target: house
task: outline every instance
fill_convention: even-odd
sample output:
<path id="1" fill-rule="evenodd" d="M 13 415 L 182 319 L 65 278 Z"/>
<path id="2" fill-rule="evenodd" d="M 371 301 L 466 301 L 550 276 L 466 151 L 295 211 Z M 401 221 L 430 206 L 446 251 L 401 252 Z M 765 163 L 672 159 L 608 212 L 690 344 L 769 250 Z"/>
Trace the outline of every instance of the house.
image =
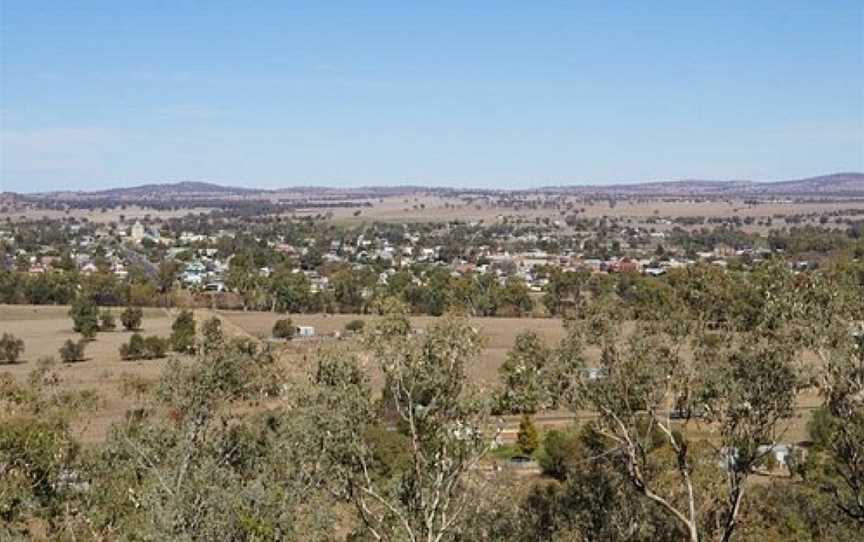
<path id="1" fill-rule="evenodd" d="M 130 236 L 133 242 L 137 243 L 141 243 L 144 238 L 146 233 L 143 225 L 140 221 L 136 221 L 131 228 Z"/>
<path id="2" fill-rule="evenodd" d="M 295 333 L 296 337 L 315 337 L 315 328 L 311 326 L 296 326 Z"/>

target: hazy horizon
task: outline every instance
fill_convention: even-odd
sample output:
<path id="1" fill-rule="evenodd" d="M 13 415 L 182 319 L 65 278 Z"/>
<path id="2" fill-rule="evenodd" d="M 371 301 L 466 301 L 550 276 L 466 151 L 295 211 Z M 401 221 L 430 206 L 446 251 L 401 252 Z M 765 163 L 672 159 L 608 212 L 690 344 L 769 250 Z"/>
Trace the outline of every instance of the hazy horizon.
<path id="1" fill-rule="evenodd" d="M 222 1 L 195 6 L 88 2 L 86 6 L 6 0 L 0 8 L 0 191 L 93 190 L 167 182 L 200 181 L 229 186 L 270 189 L 297 186 L 426 186 L 486 188 L 529 188 L 558 185 L 609 184 L 689 179 L 777 181 L 864 170 L 864 4 L 840 1 L 817 5 L 806 2 L 733 3 L 707 7 L 672 2 L 659 7 L 636 3 L 611 6 L 502 2 L 414 4 L 392 3 L 295 6 L 264 2 L 255 9 Z"/>

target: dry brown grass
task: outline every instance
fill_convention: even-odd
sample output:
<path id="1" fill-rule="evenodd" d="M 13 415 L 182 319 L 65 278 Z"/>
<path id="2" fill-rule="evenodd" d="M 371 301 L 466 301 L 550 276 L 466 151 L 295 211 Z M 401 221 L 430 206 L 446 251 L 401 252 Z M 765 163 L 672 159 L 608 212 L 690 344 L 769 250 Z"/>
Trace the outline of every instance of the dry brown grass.
<path id="1" fill-rule="evenodd" d="M 60 366 L 62 385 L 68 389 L 97 391 L 104 402 L 98 411 L 89 415 L 77 426 L 78 434 L 86 443 L 103 439 L 111 424 L 122 420 L 127 410 L 136 406 L 136 397 L 121 392 L 120 387 L 125 375 L 149 379 L 156 379 L 165 365 L 165 360 L 137 361 L 120 361 L 118 349 L 131 335 L 123 330 L 98 334 L 96 339 L 87 346 L 87 361 Z M 327 335 L 344 330 L 346 323 L 354 319 L 373 320 L 369 315 L 280 314 L 259 312 L 197 310 L 195 315 L 198 323 L 213 315 L 221 317 L 227 336 L 244 335 L 268 340 L 275 320 L 290 316 L 296 325 L 310 325 L 315 327 L 317 336 L 313 339 L 298 339 L 277 345 L 280 360 L 291 378 L 304 378 L 312 366 L 311 351 L 318 347 L 338 342 Z M 14 365 L 0 366 L 0 371 L 6 371 L 22 381 L 35 367 L 38 359 L 45 356 L 57 357 L 57 351 L 65 340 L 78 338 L 67 315 L 68 307 L 0 305 L 0 330 L 22 337 L 26 346 L 23 362 Z M 497 384 L 499 369 L 520 331 L 534 331 L 550 345 L 556 344 L 565 334 L 560 320 L 543 318 L 476 318 L 471 321 L 486 338 L 485 346 L 475 363 L 467 369 L 473 383 L 487 388 Z M 796 442 L 807 439 L 806 424 L 813 409 L 820 404 L 820 399 L 812 390 L 801 394 L 797 418 L 791 420 L 784 440 Z M 161 309 L 146 309 L 142 333 L 168 337 L 174 312 Z M 574 416 L 560 410 L 538 416 L 539 426 L 546 428 L 561 427 L 574 422 Z M 424 329 L 435 323 L 435 317 L 413 317 L 413 327 Z M 518 418 L 507 416 L 504 421 L 510 437 L 518 423 Z M 380 375 L 371 370 L 372 386 L 381 386 Z M 582 422 L 591 417 L 588 413 L 582 413 Z M 351 347 L 352 342 L 340 342 Z"/>

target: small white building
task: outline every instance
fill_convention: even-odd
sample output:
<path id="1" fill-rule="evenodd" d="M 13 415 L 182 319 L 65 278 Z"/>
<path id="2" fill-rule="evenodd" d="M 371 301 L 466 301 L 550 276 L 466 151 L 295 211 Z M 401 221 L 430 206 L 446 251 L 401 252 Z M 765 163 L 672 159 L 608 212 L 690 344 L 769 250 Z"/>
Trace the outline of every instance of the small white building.
<path id="1" fill-rule="evenodd" d="M 315 328 L 312 326 L 296 326 L 296 333 L 295 333 L 297 337 L 315 337 Z"/>

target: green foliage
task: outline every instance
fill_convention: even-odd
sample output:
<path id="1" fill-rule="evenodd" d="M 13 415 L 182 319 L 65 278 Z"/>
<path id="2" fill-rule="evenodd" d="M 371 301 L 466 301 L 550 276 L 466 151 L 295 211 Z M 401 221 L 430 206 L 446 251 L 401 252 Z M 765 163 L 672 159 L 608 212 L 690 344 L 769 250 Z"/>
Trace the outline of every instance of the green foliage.
<path id="1" fill-rule="evenodd" d="M 539 455 L 538 462 L 544 474 L 559 480 L 565 480 L 572 463 L 584 460 L 585 451 L 582 446 L 577 432 L 571 431 L 549 430 L 545 434 L 541 451 Z"/>
<path id="2" fill-rule="evenodd" d="M 121 345 L 119 352 L 122 360 L 138 360 L 142 359 L 147 360 L 164 358 L 170 345 L 169 340 L 154 336 L 149 336 L 145 338 L 135 332 L 130 338 L 128 343 Z"/>
<path id="3" fill-rule="evenodd" d="M 97 305 L 90 298 L 83 296 L 79 296 L 72 304 L 69 310 L 69 315 L 73 321 L 73 329 L 86 338 L 92 338 L 99 329 L 99 310 Z"/>
<path id="4" fill-rule="evenodd" d="M 355 319 L 351 320 L 345 324 L 345 330 L 354 333 L 358 333 L 362 332 L 365 327 L 365 320 Z"/>
<path id="5" fill-rule="evenodd" d="M 296 331 L 293 321 L 289 318 L 279 319 L 274 323 L 272 330 L 272 337 L 279 339 L 286 339 L 290 340 L 294 335 Z"/>
<path id="6" fill-rule="evenodd" d="M 503 386 L 503 390 L 498 400 L 498 409 L 503 412 L 514 413 L 534 413 L 551 405 L 551 398 L 549 394 L 549 385 L 547 381 L 547 366 L 550 361 L 552 353 L 535 332 L 527 331 L 519 334 L 516 338 L 514 346 L 508 354 L 506 360 L 499 370 Z"/>
<path id="7" fill-rule="evenodd" d="M 519 428 L 516 442 L 521 451 L 527 456 L 531 456 L 539 446 L 539 434 L 532 418 L 527 414 L 523 414 L 520 420 Z"/>
<path id="8" fill-rule="evenodd" d="M 12 364 L 17 362 L 24 350 L 24 344 L 23 340 L 9 333 L 4 332 L 0 340 L 0 363 Z"/>
<path id="9" fill-rule="evenodd" d="M 127 306 L 121 314 L 121 322 L 125 330 L 130 331 L 137 331 L 141 325 L 143 317 L 143 310 L 139 307 Z"/>
<path id="10" fill-rule="evenodd" d="M 72 339 L 68 339 L 59 350 L 59 354 L 62 361 L 66 363 L 83 361 L 85 358 L 85 350 L 87 343 L 86 339 L 82 339 L 78 341 L 73 341 Z"/>
<path id="11" fill-rule="evenodd" d="M 308 310 L 312 304 L 311 284 L 307 276 L 301 272 L 293 272 L 291 268 L 284 267 L 277 270 L 271 277 L 269 287 L 271 296 L 273 300 L 273 310 L 280 312 L 296 313 Z"/>
<path id="12" fill-rule="evenodd" d="M 179 353 L 193 353 L 195 349 L 196 335 L 196 325 L 193 313 L 188 310 L 182 310 L 175 319 L 172 325 L 172 332 L 170 340 L 173 350 Z"/>
<path id="13" fill-rule="evenodd" d="M 100 331 L 113 331 L 116 327 L 116 320 L 112 312 L 106 309 L 100 313 L 100 325 L 99 327 Z"/>
<path id="14" fill-rule="evenodd" d="M 76 449 L 63 423 L 35 416 L 22 415 L 0 419 L 0 508 L 0 539 L 27 538 L 26 518 L 30 515 L 37 515 L 49 507 L 61 502 L 65 488 L 62 476 L 64 467 L 74 456 Z"/>
<path id="15" fill-rule="evenodd" d="M 202 326 L 202 348 L 205 350 L 210 350 L 221 347 L 225 339 L 223 329 L 222 320 L 215 316 L 205 321 Z"/>

